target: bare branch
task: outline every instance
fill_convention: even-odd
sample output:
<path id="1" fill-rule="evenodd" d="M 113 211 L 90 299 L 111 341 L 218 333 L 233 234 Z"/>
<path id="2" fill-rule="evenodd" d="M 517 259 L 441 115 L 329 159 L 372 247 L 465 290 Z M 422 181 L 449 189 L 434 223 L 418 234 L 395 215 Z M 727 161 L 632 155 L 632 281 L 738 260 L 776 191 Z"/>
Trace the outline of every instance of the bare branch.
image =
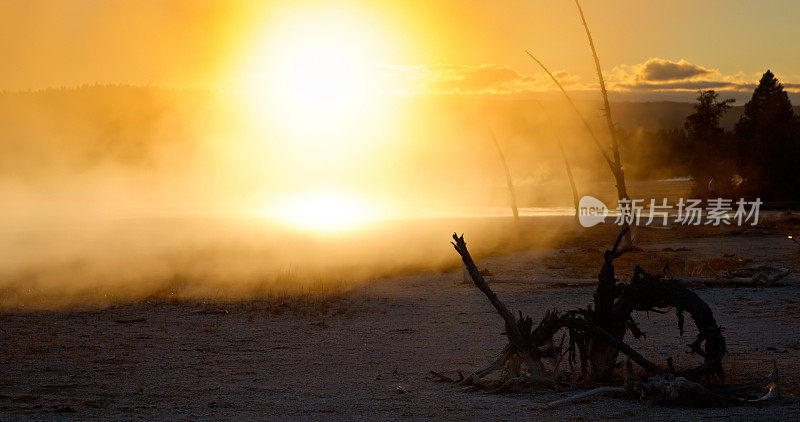
<path id="1" fill-rule="evenodd" d="M 561 91 L 575 112 L 581 120 L 605 160 L 613 172 L 614 170 L 614 164 L 608 154 L 603 147 L 589 124 L 566 91 L 557 79 L 544 64 L 540 61 L 529 51 L 525 49 L 525 51 L 545 72 Z"/>
<path id="2" fill-rule="evenodd" d="M 519 227 L 520 221 L 515 190 L 509 167 L 505 158 L 505 156 L 499 143 L 494 133 L 495 132 L 490 131 L 491 136 L 494 143 L 499 154 L 500 160 L 504 168 L 507 184 L 510 194 L 510 198 L 512 211 L 515 222 Z"/>
<path id="3" fill-rule="evenodd" d="M 594 389 L 582 392 L 573 396 L 563 399 L 552 402 L 546 405 L 545 408 L 548 409 L 565 404 L 574 402 L 581 399 L 601 394 L 616 393 L 625 393 L 626 391 L 624 387 L 599 387 Z"/>

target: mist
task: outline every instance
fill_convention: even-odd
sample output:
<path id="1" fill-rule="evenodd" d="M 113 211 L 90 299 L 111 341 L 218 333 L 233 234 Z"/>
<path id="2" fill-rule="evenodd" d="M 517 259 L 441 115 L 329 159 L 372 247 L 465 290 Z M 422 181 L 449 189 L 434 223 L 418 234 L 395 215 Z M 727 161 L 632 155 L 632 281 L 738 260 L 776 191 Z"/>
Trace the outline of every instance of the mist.
<path id="1" fill-rule="evenodd" d="M 580 188 L 599 196 L 614 197 L 610 174 L 572 112 L 553 100 L 488 99 L 470 96 L 402 97 L 393 102 L 392 117 L 362 142 L 318 141 L 322 153 L 291 147 L 277 130 L 266 126 L 240 93 L 119 86 L 87 86 L 78 88 L 0 94 L 0 148 L 5 160 L 0 172 L 0 192 L 5 200 L 0 215 L 3 260 L 0 264 L 0 306 L 45 308 L 83 304 L 103 304 L 154 297 L 248 297 L 265 293 L 352 285 L 375 278 L 411 271 L 435 271 L 459 266 L 447 240 L 452 231 L 466 232 L 479 243 L 475 253 L 495 253 L 536 244 L 545 245 L 571 223 L 537 228 L 537 236 L 519 236 L 512 225 L 503 171 L 489 133 L 494 130 L 507 157 L 522 208 L 570 209 L 572 200 L 557 142 L 564 142 Z M 373 212 L 356 226 L 334 231 L 312 230 L 301 221 L 285 222 L 270 211 L 272 205 L 290 197 L 325 188 L 342 189 L 365 200 Z M 586 103 L 591 118 L 594 104 Z"/>

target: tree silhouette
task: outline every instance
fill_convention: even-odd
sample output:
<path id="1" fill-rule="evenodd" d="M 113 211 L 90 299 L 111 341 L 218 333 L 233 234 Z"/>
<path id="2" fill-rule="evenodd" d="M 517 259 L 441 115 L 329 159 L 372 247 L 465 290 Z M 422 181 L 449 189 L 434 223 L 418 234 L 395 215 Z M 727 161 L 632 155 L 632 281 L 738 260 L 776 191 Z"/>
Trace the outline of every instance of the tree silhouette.
<path id="1" fill-rule="evenodd" d="M 729 109 L 733 99 L 727 99 L 721 102 L 717 100 L 718 94 L 713 90 L 699 92 L 695 112 L 687 117 L 685 123 L 685 129 L 687 133 L 689 150 L 687 155 L 689 170 L 696 183 L 695 187 L 698 194 L 707 194 L 706 185 L 711 178 L 715 179 L 724 192 L 730 189 L 729 181 L 733 173 L 731 153 L 724 130 L 719 125 L 721 116 Z"/>
<path id="2" fill-rule="evenodd" d="M 797 182 L 797 174 L 800 157 L 800 122 L 783 87 L 771 71 L 767 70 L 763 75 L 750 100 L 746 103 L 743 115 L 735 126 L 740 162 L 745 176 L 748 190 L 751 194 L 769 200 L 800 200 L 800 186 Z"/>
<path id="3" fill-rule="evenodd" d="M 735 99 L 728 99 L 721 102 L 717 101 L 719 95 L 713 90 L 701 91 L 697 98 L 698 102 L 695 106 L 695 112 L 687 117 L 685 124 L 685 128 L 689 136 L 692 141 L 709 142 L 719 141 L 724 130 L 718 125 L 722 114 L 730 108 L 730 103 L 734 103 Z"/>

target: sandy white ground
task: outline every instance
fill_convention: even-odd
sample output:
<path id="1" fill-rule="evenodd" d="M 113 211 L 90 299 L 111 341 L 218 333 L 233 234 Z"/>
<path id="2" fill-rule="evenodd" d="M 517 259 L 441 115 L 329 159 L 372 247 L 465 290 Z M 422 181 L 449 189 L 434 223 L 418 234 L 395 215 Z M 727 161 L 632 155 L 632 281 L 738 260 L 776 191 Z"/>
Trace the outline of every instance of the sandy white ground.
<path id="1" fill-rule="evenodd" d="M 713 409 L 678 409 L 646 405 L 629 399 L 603 397 L 551 410 L 542 410 L 544 403 L 570 395 L 569 391 L 491 395 L 465 391 L 426 379 L 427 371 L 471 370 L 485 363 L 505 342 L 499 317 L 472 285 L 463 283 L 460 269 L 446 272 L 376 279 L 325 305 L 295 301 L 278 304 L 263 299 L 221 303 L 146 301 L 93 310 L 41 312 L 5 311 L 0 317 L 0 419 L 38 419 L 87 417 L 164 419 L 189 418 L 294 420 L 301 419 L 392 419 L 400 417 L 462 419 L 541 419 L 656 418 L 682 420 L 728 416 L 743 420 L 783 420 L 800 418 L 797 398 L 800 358 L 800 287 L 738 288 L 702 288 L 697 292 L 710 304 L 726 335 L 729 353 L 724 364 L 732 382 L 753 380 L 769 373 L 772 360 L 777 360 L 782 387 L 782 399 L 768 406 Z M 510 306 L 540 318 L 547 308 L 567 309 L 588 304 L 593 287 L 549 288 L 529 281 L 544 278 L 592 277 L 599 267 L 601 246 L 595 238 L 551 248 L 526 250 L 477 260 L 480 267 L 492 271 L 496 293 Z M 778 263 L 797 271 L 798 249 L 777 232 L 751 236 L 728 236 L 723 244 L 715 237 L 654 238 L 619 263 L 618 277 L 626 278 L 635 262 L 658 268 L 664 260 L 692 262 L 731 253 L 761 263 Z M 674 315 L 638 315 L 648 339 L 629 342 L 657 363 L 672 355 L 679 367 L 698 358 L 684 353 L 695 333 L 692 328 L 678 338 Z M 689 251 L 672 252 L 680 246 Z M 214 311 L 223 307 L 227 314 Z"/>

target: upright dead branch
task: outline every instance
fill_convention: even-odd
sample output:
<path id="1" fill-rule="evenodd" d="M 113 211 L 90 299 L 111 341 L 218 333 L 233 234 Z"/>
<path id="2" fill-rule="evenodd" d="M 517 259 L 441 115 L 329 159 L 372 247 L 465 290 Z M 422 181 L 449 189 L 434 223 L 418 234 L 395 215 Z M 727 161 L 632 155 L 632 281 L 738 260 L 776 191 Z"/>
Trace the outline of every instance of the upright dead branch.
<path id="1" fill-rule="evenodd" d="M 565 166 L 566 171 L 570 185 L 573 197 L 573 201 L 575 210 L 575 215 L 576 225 L 580 226 L 578 221 L 579 217 L 579 196 L 569 161 L 563 146 L 562 142 L 558 139 L 558 144 Z"/>
<path id="2" fill-rule="evenodd" d="M 530 52 L 527 49 L 526 52 L 543 70 L 560 90 L 577 115 L 583 123 L 587 131 L 593 140 L 598 149 L 608 165 L 614 172 L 614 164 L 592 129 L 590 125 L 573 101 L 567 92 L 563 87 L 558 80 L 547 67 Z"/>
<path id="3" fill-rule="evenodd" d="M 616 168 L 614 172 L 622 175 L 622 171 L 619 151 L 619 147 L 616 134 L 604 79 L 602 72 L 601 67 L 594 43 L 584 15 L 578 0 L 575 0 L 588 40 L 593 56 L 600 87 L 604 103 L 604 111 L 611 141 L 611 146 L 613 157 L 613 162 Z M 618 181 L 618 189 L 621 197 L 627 198 L 627 194 L 624 179 Z"/>
<path id="4" fill-rule="evenodd" d="M 547 74 L 560 90 L 583 123 L 610 169 L 614 177 L 619 200 L 629 200 L 622 166 L 617 136 L 613 121 L 605 83 L 596 49 L 584 15 L 578 0 L 575 1 L 577 5 L 587 36 L 594 60 L 604 104 L 604 111 L 611 141 L 611 157 L 602 145 L 589 124 L 561 84 L 548 68 L 529 51 L 525 51 Z M 636 238 L 636 227 L 632 226 L 630 232 L 625 236 L 631 245 Z"/>
<path id="5" fill-rule="evenodd" d="M 624 177 L 620 161 L 618 148 L 612 147 L 613 159 L 600 142 L 588 122 L 567 92 L 550 70 L 527 49 L 526 52 L 542 69 L 550 78 L 562 93 L 576 114 L 580 119 L 608 166 L 614 178 L 618 193 L 618 199 L 628 199 Z M 634 236 L 627 235 L 628 243 L 632 243 Z M 611 144 L 616 146 L 616 133 Z"/>
<path id="6" fill-rule="evenodd" d="M 552 133 L 556 140 L 564 162 L 566 171 L 572 192 L 575 211 L 575 215 L 574 215 L 576 227 L 578 229 L 582 228 L 579 221 L 579 195 L 572 171 L 571 166 L 566 153 L 564 149 L 563 144 L 555 129 L 550 125 Z M 536 101 L 537 106 L 544 112 L 546 111 L 542 104 Z"/>
<path id="7" fill-rule="evenodd" d="M 610 104 L 604 79 L 599 59 L 588 25 L 581 7 L 578 0 L 575 0 L 587 37 L 593 57 L 599 82 L 601 92 L 604 104 L 604 112 L 611 142 L 611 149 L 613 157 L 613 163 L 610 163 L 612 172 L 614 174 L 619 200 L 629 199 L 624 178 L 624 173 L 621 162 L 618 139 L 611 112 Z M 628 238 L 630 244 L 636 238 L 635 225 L 630 228 L 632 232 Z"/>
<path id="8" fill-rule="evenodd" d="M 620 315 L 614 313 L 614 304 L 617 294 L 616 276 L 613 261 L 629 251 L 626 249 L 619 249 L 622 238 L 629 231 L 628 227 L 623 227 L 611 249 L 604 252 L 603 257 L 604 261 L 598 276 L 598 286 L 593 298 L 595 308 L 591 319 L 599 326 L 610 333 L 614 338 L 623 342 L 631 315 Z M 586 345 L 586 352 L 589 362 L 588 371 L 584 375 L 587 380 L 594 380 L 607 378 L 614 369 L 619 350 L 606 342 L 601 342 L 594 338 L 589 338 Z"/>
<path id="9" fill-rule="evenodd" d="M 516 225 L 519 226 L 520 221 L 515 190 L 509 167 L 506 161 L 505 156 L 499 143 L 494 133 L 495 132 L 490 132 L 493 141 L 504 169 L 510 196 L 511 208 Z"/>

